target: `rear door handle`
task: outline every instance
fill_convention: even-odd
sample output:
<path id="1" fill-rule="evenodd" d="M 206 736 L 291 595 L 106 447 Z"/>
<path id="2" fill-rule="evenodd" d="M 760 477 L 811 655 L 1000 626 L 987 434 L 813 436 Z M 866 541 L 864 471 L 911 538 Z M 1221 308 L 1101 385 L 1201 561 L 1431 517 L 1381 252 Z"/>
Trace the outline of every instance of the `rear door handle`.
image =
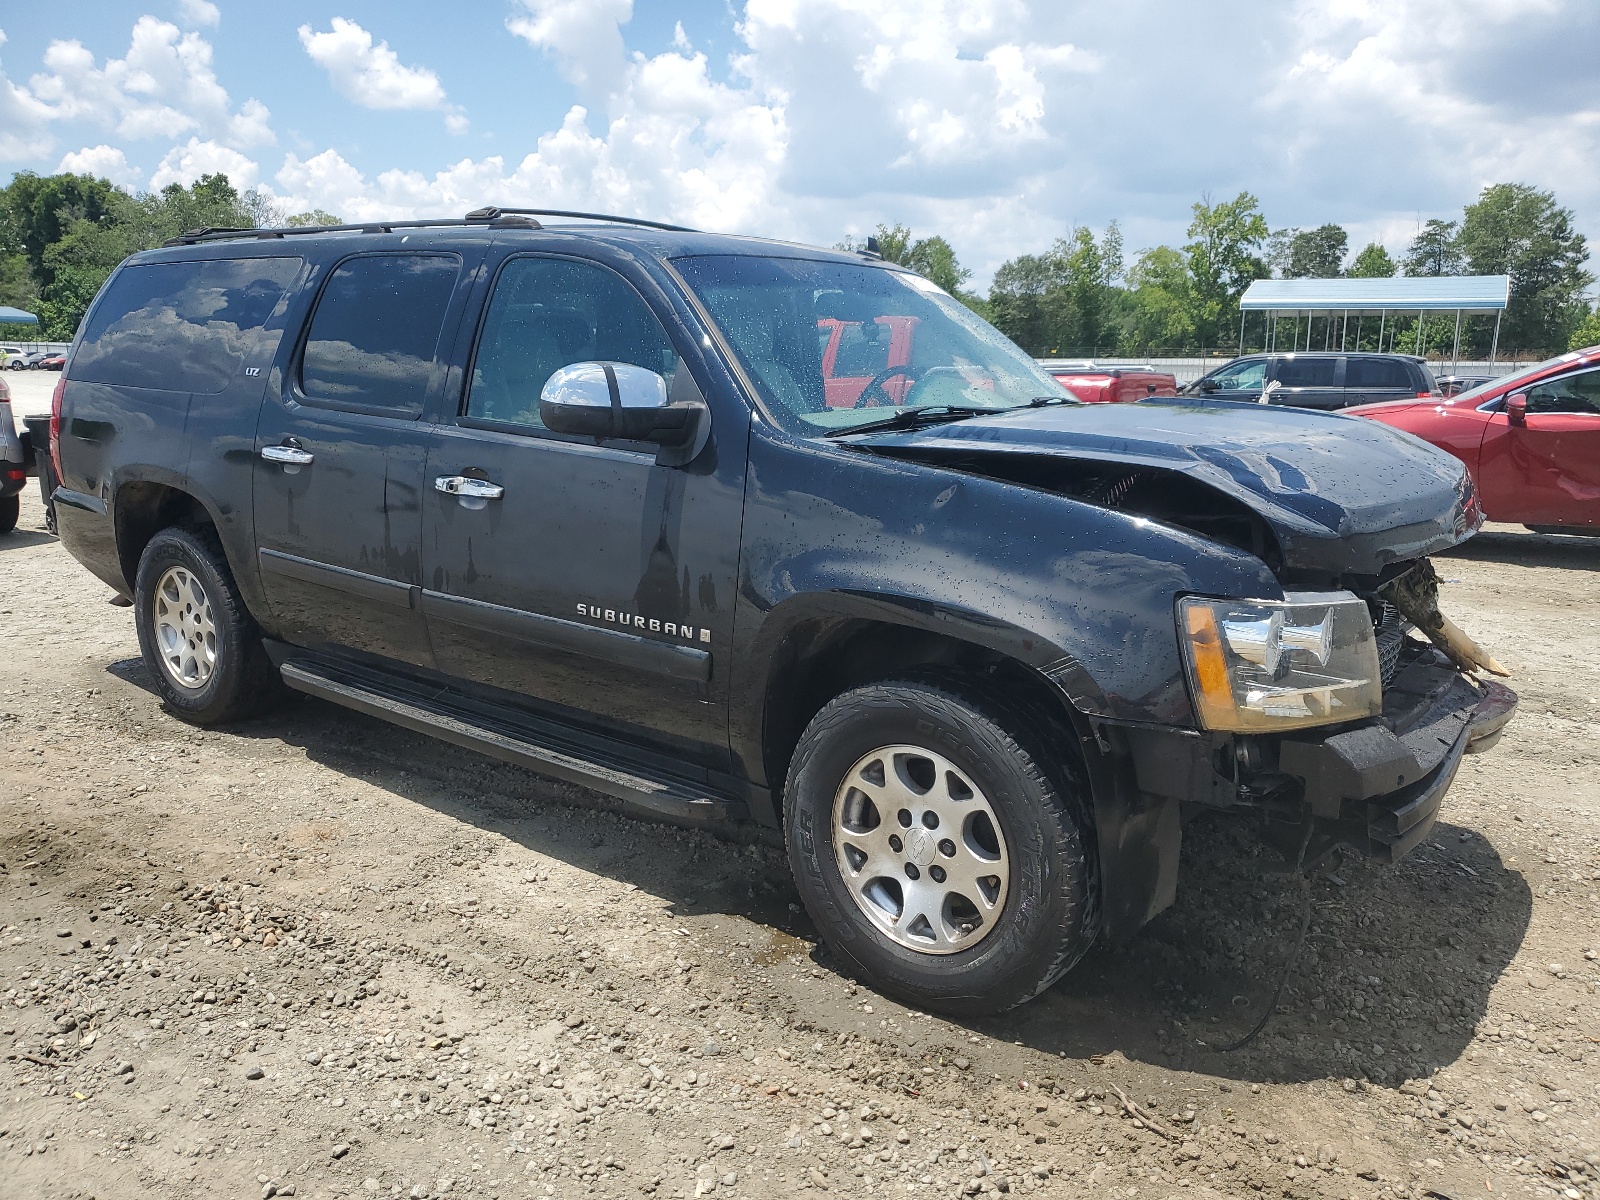
<path id="1" fill-rule="evenodd" d="M 488 501 L 501 499 L 504 494 L 504 487 L 481 479 L 460 475 L 437 477 L 434 485 L 436 490 L 444 494 L 456 496 L 462 507 L 475 510 L 485 507 Z"/>

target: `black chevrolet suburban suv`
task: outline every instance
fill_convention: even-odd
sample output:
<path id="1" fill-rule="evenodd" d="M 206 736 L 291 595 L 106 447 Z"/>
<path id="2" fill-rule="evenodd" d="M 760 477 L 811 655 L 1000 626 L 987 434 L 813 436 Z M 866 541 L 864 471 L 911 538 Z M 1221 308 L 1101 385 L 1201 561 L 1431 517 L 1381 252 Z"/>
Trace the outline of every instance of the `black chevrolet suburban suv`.
<path id="1" fill-rule="evenodd" d="M 1209 807 L 1248 815 L 1307 869 L 1346 848 L 1391 862 L 1426 836 L 1465 751 L 1493 740 L 1516 701 L 1435 646 L 1428 555 L 1470 538 L 1483 518 L 1461 463 L 1381 424 L 1331 415 L 1182 397 L 1127 405 L 1080 405 L 1011 343 L 932 283 L 871 255 L 627 222 L 488 208 L 459 221 L 199 233 L 127 260 L 103 287 L 74 344 L 51 424 L 60 537 L 73 556 L 132 603 L 143 653 L 166 705 L 186 721 L 224 723 L 260 710 L 286 686 L 590 788 L 672 821 L 781 829 L 798 887 L 828 945 L 883 992 L 948 1013 L 991 1013 L 1031 998 L 1071 967 L 1099 934 L 1124 939 L 1174 900 L 1183 817 Z M 861 389 L 831 390 L 822 353 L 841 323 L 885 360 Z"/>
<path id="2" fill-rule="evenodd" d="M 1199 378 L 1184 389 L 1184 394 L 1242 401 L 1258 401 L 1265 390 L 1270 404 L 1329 410 L 1366 404 L 1423 398 L 1441 398 L 1443 394 L 1424 359 L 1410 355 L 1364 352 L 1360 353 L 1294 352 L 1242 356 Z"/>

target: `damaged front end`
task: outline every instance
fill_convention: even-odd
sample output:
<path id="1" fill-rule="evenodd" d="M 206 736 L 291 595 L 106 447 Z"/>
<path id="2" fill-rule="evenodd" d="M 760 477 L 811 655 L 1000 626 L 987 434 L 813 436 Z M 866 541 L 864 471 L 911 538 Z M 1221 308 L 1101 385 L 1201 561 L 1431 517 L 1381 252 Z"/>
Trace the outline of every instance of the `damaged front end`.
<path id="1" fill-rule="evenodd" d="M 1268 838 L 1309 870 L 1345 847 L 1382 862 L 1395 862 L 1427 837 L 1464 755 L 1492 747 L 1517 708 L 1517 697 L 1507 686 L 1478 676 L 1509 672 L 1437 609 L 1438 576 L 1425 558 L 1361 595 L 1292 596 L 1279 607 L 1284 619 L 1260 620 L 1261 607 L 1227 601 L 1183 602 L 1179 610 L 1189 636 L 1192 686 L 1206 731 L 1181 763 L 1152 756 L 1144 733 L 1132 732 L 1133 762 L 1142 788 L 1207 806 L 1258 811 L 1265 820 Z M 1274 676 L 1286 685 L 1276 691 L 1258 680 Z M 1371 625 L 1370 638 L 1357 626 L 1363 611 Z M 1242 661 L 1245 670 L 1230 669 L 1223 656 Z"/>

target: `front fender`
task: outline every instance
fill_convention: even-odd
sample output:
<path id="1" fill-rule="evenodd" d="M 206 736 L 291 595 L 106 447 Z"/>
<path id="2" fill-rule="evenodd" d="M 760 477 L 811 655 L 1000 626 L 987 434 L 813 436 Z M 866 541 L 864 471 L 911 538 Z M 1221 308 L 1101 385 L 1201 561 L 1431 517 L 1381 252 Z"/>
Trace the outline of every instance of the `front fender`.
<path id="1" fill-rule="evenodd" d="M 760 429 L 752 434 L 735 637 L 734 722 L 756 721 L 774 652 L 801 622 L 823 616 L 861 617 L 940 633 L 996 651 L 1052 678 L 1085 716 L 1168 726 L 1193 725 L 1173 616 L 1175 599 L 1188 593 L 1275 598 L 1282 588 L 1260 558 L 1157 522 L 952 468 L 891 459 L 828 443 L 796 442 Z"/>

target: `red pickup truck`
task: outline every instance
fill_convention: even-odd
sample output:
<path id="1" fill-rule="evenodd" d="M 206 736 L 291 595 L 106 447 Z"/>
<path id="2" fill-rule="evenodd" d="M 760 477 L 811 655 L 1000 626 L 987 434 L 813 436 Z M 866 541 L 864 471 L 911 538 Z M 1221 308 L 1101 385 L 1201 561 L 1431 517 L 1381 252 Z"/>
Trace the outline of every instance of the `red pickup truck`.
<path id="1" fill-rule="evenodd" d="M 1127 403 L 1153 396 L 1177 396 L 1177 382 L 1174 375 L 1158 371 L 1152 366 L 1102 366 L 1091 361 L 1041 360 L 1042 368 L 1081 401 L 1093 403 Z"/>

